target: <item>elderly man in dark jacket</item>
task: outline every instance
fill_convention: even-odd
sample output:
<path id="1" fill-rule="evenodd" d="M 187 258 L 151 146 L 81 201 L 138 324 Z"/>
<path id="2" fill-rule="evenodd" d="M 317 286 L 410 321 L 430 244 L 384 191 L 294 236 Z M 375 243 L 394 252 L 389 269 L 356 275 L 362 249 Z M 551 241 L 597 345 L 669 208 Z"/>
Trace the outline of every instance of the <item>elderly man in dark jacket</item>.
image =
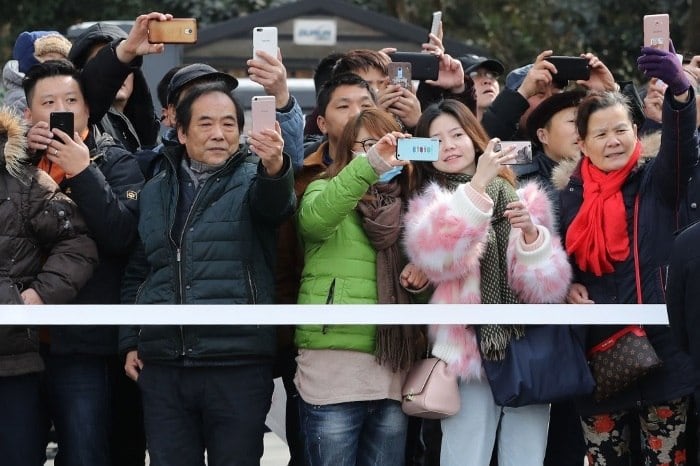
<path id="1" fill-rule="evenodd" d="M 63 304 L 73 299 L 92 274 L 97 261 L 97 250 L 94 243 L 87 235 L 87 227 L 75 204 L 64 194 L 47 174 L 31 165 L 26 151 L 25 128 L 13 114 L 6 110 L 0 112 L 0 255 L 0 304 Z M 40 375 L 44 368 L 38 349 L 36 329 L 17 326 L 0 326 L 0 411 L 2 418 L 0 425 L 0 457 L 4 466 L 44 465 L 46 441 L 44 412 L 41 401 Z"/>
<path id="2" fill-rule="evenodd" d="M 177 131 L 181 146 L 165 148 L 165 168 L 145 185 L 140 206 L 148 215 L 138 225 L 146 260 L 135 257 L 125 276 L 124 301 L 140 304 L 273 304 L 275 236 L 276 226 L 293 213 L 295 203 L 291 159 L 283 153 L 283 141 L 278 122 L 274 128 L 251 134 L 249 147 L 259 158 L 254 158 L 239 147 L 242 117 L 228 87 L 221 83 L 196 84 L 177 106 Z M 258 465 L 263 449 L 264 420 L 272 398 L 272 363 L 275 353 L 275 327 L 234 325 L 230 326 L 154 326 L 124 329 L 120 346 L 126 354 L 126 370 L 140 385 L 151 464 L 172 466 L 202 464 L 206 448 L 209 464 Z"/>
<path id="3" fill-rule="evenodd" d="M 78 206 L 98 246 L 100 263 L 92 278 L 72 302 L 82 304 L 114 304 L 120 301 L 121 280 L 124 268 L 137 237 L 138 197 L 144 181 L 136 159 L 106 134 L 100 134 L 90 116 L 90 106 L 83 96 L 80 74 L 69 61 L 46 61 L 28 70 L 23 84 L 28 102 L 26 117 L 32 126 L 27 135 L 30 150 L 34 152 L 39 167 L 47 171 L 63 190 Z M 59 442 L 58 458 L 66 464 L 91 466 L 110 465 L 111 403 L 113 374 L 117 374 L 117 326 L 76 327 L 72 326 L 54 326 L 50 329 L 50 346 L 46 357 L 48 396 Z M 49 125 L 52 112 L 71 112 L 75 132 L 69 134 Z M 143 464 L 145 454 L 142 447 L 140 455 Z"/>

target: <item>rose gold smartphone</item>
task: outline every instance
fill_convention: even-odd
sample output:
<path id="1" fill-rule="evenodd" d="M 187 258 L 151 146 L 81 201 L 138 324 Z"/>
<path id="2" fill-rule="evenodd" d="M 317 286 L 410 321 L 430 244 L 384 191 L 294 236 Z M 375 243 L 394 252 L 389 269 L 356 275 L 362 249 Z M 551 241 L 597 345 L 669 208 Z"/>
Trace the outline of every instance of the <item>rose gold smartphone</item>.
<path id="1" fill-rule="evenodd" d="M 265 129 L 270 129 L 274 130 L 276 117 L 275 98 L 274 96 L 253 96 L 251 100 L 252 128 L 252 133 L 258 133 Z"/>
<path id="2" fill-rule="evenodd" d="M 656 48 L 669 52 L 670 37 L 669 14 L 656 14 L 654 15 L 645 15 L 643 20 L 644 40 L 644 46 Z"/>

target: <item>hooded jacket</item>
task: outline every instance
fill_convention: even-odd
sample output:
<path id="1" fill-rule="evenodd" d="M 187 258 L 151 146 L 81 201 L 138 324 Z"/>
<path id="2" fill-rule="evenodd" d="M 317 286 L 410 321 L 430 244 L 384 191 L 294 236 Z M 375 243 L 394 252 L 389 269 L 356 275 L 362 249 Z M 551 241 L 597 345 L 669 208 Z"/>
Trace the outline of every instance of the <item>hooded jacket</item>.
<path id="1" fill-rule="evenodd" d="M 77 38 L 68 57 L 82 73 L 85 96 L 90 109 L 90 122 L 97 124 L 100 130 L 111 135 L 132 153 L 141 148 L 148 148 L 156 146 L 160 125 L 156 115 L 147 82 L 140 68 L 142 61 L 140 57 L 129 64 L 122 64 L 116 56 L 115 47 L 128 36 L 120 27 L 104 23 L 96 23 Z M 133 89 L 123 113 L 116 110 L 112 105 L 115 95 L 130 72 L 134 74 Z M 89 62 L 88 57 L 93 47 L 100 44 L 107 44 Z"/>
<path id="2" fill-rule="evenodd" d="M 0 215 L 3 220 L 0 224 L 0 303 L 23 304 L 19 294 L 22 289 L 33 288 L 45 304 L 65 304 L 74 298 L 92 274 L 97 262 L 96 244 L 88 237 L 86 225 L 75 204 L 60 191 L 49 175 L 31 165 L 26 150 L 25 129 L 17 118 L 7 109 L 2 109 L 0 115 Z M 41 370 L 43 365 L 38 354 L 38 344 L 35 331 L 31 328 L 1 326 L 0 331 L 0 376 L 20 375 Z"/>
<path id="3" fill-rule="evenodd" d="M 21 116 L 27 106 L 25 94 L 22 85 L 24 74 L 19 71 L 17 60 L 8 60 L 3 68 L 2 78 L 5 91 L 3 103 Z"/>
<path id="4" fill-rule="evenodd" d="M 627 219 L 628 234 L 630 241 L 630 255 L 626 260 L 614 264 L 614 271 L 599 277 L 581 270 L 574 264 L 574 282 L 584 284 L 592 301 L 602 304 L 633 304 L 637 303 L 634 252 L 638 249 L 640 280 L 643 304 L 665 303 L 667 269 L 674 233 L 680 225 L 679 208 L 686 197 L 687 177 L 697 159 L 697 146 L 695 97 L 691 87 L 691 100 L 686 103 L 676 102 L 668 90 L 664 101 L 661 143 L 657 155 L 656 144 L 649 145 L 643 140 L 643 152 L 638 164 L 621 187 Z M 595 404 L 592 398 L 580 400 L 579 409 L 583 415 L 594 413 L 611 412 L 632 407 L 668 401 L 692 393 L 696 382 L 689 357 L 681 351 L 673 339 L 669 328 L 664 326 L 645 326 L 646 331 L 652 345 L 663 362 L 663 366 L 641 379 L 625 392 L 602 403 Z M 554 182 L 559 192 L 560 227 L 565 241 L 566 230 L 580 210 L 583 200 L 583 184 L 579 162 L 561 162 L 554 172 Z M 622 328 L 622 326 L 588 326 L 587 345 L 589 349 Z M 635 201 L 639 199 L 638 211 L 635 215 Z"/>

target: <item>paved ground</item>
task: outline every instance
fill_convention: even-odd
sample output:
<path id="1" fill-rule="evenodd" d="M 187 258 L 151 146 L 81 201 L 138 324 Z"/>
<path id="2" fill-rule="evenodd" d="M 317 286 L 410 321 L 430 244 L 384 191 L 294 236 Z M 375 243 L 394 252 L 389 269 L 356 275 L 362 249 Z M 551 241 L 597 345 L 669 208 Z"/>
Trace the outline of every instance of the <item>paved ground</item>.
<path id="1" fill-rule="evenodd" d="M 261 466 L 286 466 L 289 460 L 289 455 L 286 444 L 275 434 L 272 432 L 268 432 L 264 438 L 264 454 L 261 462 Z M 47 466 L 54 466 L 53 456 L 55 453 L 55 444 L 51 444 L 47 450 L 52 459 L 50 459 L 44 464 Z M 145 465 L 149 465 L 148 459 Z"/>

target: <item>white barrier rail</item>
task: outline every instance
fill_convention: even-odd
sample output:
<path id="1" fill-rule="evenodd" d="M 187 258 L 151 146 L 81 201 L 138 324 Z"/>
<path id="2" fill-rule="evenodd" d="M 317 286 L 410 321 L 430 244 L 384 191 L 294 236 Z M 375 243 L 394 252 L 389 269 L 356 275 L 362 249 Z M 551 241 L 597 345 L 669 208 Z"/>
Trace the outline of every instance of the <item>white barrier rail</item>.
<path id="1" fill-rule="evenodd" d="M 326 324 L 559 324 L 581 324 L 590 325 L 627 324 L 668 325 L 668 319 L 665 304 L 627 305 L 611 305 L 601 304 L 585 305 L 527 304 L 505 305 L 455 305 L 42 305 L 10 305 L 0 306 L 0 325 L 229 325 L 236 324 L 259 325 Z"/>

